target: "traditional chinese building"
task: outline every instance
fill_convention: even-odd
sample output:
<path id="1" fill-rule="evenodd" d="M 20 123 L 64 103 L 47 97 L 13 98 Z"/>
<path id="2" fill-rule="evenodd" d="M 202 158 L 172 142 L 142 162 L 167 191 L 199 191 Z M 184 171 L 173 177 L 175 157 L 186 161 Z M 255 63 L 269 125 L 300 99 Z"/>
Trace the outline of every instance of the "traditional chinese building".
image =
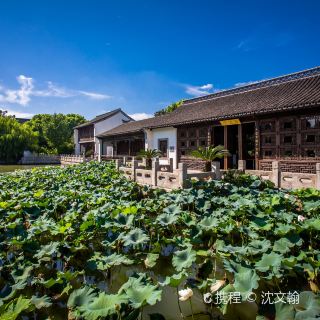
<path id="1" fill-rule="evenodd" d="M 120 125 L 134 120 L 128 115 L 119 108 L 103 114 L 97 116 L 93 119 L 78 126 L 74 128 L 74 136 L 75 150 L 75 154 L 78 155 L 85 153 L 93 155 L 97 153 L 98 147 L 98 140 L 96 136 L 104 132 Z"/>
<path id="2" fill-rule="evenodd" d="M 282 171 L 315 173 L 315 163 L 320 161 L 320 67 L 311 69 L 255 83 L 184 101 L 182 105 L 172 113 L 140 121 L 125 123 L 97 135 L 101 143 L 100 149 L 102 154 L 106 154 L 106 150 L 112 150 L 112 155 L 136 155 L 142 147 L 162 150 L 163 161 L 172 157 L 176 167 L 179 161 L 188 163 L 188 167 L 198 169 L 202 167 L 202 162 L 191 157 L 190 152 L 200 147 L 205 147 L 211 145 L 224 145 L 230 152 L 232 156 L 224 158 L 221 164 L 224 169 L 237 167 L 238 160 L 246 160 L 247 168 L 264 170 L 271 169 L 272 160 L 278 160 Z"/>

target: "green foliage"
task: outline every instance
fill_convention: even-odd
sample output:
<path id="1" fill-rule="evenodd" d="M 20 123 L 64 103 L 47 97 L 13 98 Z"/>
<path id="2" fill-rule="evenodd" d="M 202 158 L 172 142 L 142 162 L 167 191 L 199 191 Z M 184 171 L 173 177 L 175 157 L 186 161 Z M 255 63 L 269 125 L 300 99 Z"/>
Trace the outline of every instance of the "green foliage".
<path id="1" fill-rule="evenodd" d="M 39 142 L 38 146 L 37 151 L 43 153 L 50 153 L 55 154 L 72 153 L 74 148 L 73 135 L 73 128 L 78 125 L 85 122 L 84 117 L 77 114 L 57 114 L 40 114 L 36 115 L 29 121 L 25 124 L 39 135 Z"/>
<path id="2" fill-rule="evenodd" d="M 27 123 L 21 125 L 14 117 L 8 116 L 3 112 L 0 111 L 0 161 L 9 162 L 15 162 L 19 160 L 22 156 L 24 150 L 35 150 L 37 143 L 37 134 L 32 131 L 28 126 Z"/>
<path id="3" fill-rule="evenodd" d="M 205 148 L 201 147 L 198 148 L 198 149 L 191 152 L 191 156 L 206 161 L 206 166 L 205 171 L 211 171 L 211 162 L 217 159 L 221 159 L 225 157 L 225 156 L 229 156 L 229 151 L 225 149 L 223 145 L 219 145 L 215 147 L 213 146 L 209 146 Z"/>
<path id="4" fill-rule="evenodd" d="M 146 166 L 149 170 L 151 168 L 152 164 L 152 159 L 159 157 L 162 155 L 161 151 L 156 149 L 147 149 L 145 150 L 140 150 L 140 153 L 139 151 L 138 156 L 142 157 L 142 158 L 146 159 Z"/>
<path id="5" fill-rule="evenodd" d="M 147 159 L 151 159 L 161 156 L 161 151 L 156 149 L 149 149 L 145 150 L 141 150 L 138 155 L 142 157 L 143 158 Z"/>
<path id="6" fill-rule="evenodd" d="M 178 108 L 183 104 L 184 100 L 180 100 L 180 101 L 175 102 L 164 108 L 156 112 L 155 112 L 154 116 L 158 116 L 170 113 L 177 109 Z"/>
<path id="7" fill-rule="evenodd" d="M 0 319 L 13 319 L 24 316 L 40 319 L 54 318 L 99 319 L 136 319 L 145 306 L 157 304 L 161 299 L 166 286 L 174 287 L 173 292 L 187 286 L 195 291 L 207 292 L 212 284 L 215 288 L 214 294 L 237 291 L 241 293 L 242 303 L 236 308 L 229 305 L 212 306 L 216 313 L 225 314 L 230 319 L 255 319 L 256 313 L 277 319 L 312 319 L 320 316 L 319 297 L 310 290 L 317 291 L 319 286 L 320 234 L 320 212 L 318 207 L 311 204 L 320 201 L 320 192 L 313 190 L 297 190 L 290 192 L 274 188 L 253 177 L 241 176 L 241 183 L 233 183 L 230 177 L 226 180 L 193 183 L 192 188 L 166 193 L 140 186 L 126 179 L 115 169 L 113 164 L 91 162 L 65 168 L 50 167 L 14 173 L 0 176 Z M 266 311 L 259 298 L 254 308 L 245 301 L 251 290 L 260 298 L 262 291 L 288 292 L 298 291 L 301 299 L 298 305 L 278 305 Z"/>

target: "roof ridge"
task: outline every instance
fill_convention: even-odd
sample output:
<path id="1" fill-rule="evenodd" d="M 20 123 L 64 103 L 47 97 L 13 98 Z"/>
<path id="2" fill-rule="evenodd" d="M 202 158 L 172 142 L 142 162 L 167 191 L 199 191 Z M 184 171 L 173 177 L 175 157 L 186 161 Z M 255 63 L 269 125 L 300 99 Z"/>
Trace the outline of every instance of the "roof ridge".
<path id="1" fill-rule="evenodd" d="M 320 66 L 319 66 L 280 76 L 272 78 L 262 80 L 249 84 L 241 86 L 223 90 L 218 92 L 203 96 L 184 100 L 184 105 L 188 105 L 190 103 L 203 101 L 225 96 L 232 94 L 240 93 L 255 89 L 258 89 L 287 82 L 310 77 L 315 76 L 320 74 Z"/>
<path id="2" fill-rule="evenodd" d="M 92 121 L 97 118 L 111 113 L 117 112 L 121 110 L 121 108 L 118 108 L 111 110 L 95 116 L 94 118 L 89 121 Z"/>

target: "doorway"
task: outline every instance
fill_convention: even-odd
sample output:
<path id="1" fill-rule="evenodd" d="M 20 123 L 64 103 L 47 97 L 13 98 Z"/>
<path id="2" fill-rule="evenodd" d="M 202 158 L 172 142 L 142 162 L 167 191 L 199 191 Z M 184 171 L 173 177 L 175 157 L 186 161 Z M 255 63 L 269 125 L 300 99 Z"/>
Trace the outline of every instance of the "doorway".
<path id="1" fill-rule="evenodd" d="M 243 123 L 242 126 L 242 156 L 243 160 L 246 160 L 246 168 L 249 169 L 254 170 L 255 168 L 255 125 L 254 121 L 249 123 Z"/>
<path id="2" fill-rule="evenodd" d="M 239 154 L 238 133 L 238 125 L 229 125 L 226 127 L 227 133 L 227 143 L 226 147 L 230 154 L 230 155 L 227 160 L 227 168 L 230 169 L 237 169 L 238 165 Z"/>
<path id="3" fill-rule="evenodd" d="M 168 157 L 168 139 L 159 139 L 158 142 L 158 151 L 159 149 L 162 155 L 160 156 L 166 158 Z"/>
<path id="4" fill-rule="evenodd" d="M 222 126 L 214 126 L 212 132 L 213 136 L 211 139 L 212 143 L 213 141 L 213 146 L 224 145 L 224 127 Z M 224 169 L 224 159 L 218 159 L 216 160 L 220 162 L 220 168 L 223 169 Z"/>

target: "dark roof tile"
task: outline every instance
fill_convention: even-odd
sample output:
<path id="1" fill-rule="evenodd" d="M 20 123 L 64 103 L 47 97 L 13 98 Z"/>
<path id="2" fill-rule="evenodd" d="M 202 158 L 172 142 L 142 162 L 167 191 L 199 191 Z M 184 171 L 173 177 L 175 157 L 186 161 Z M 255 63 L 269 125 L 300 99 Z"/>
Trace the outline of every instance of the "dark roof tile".
<path id="1" fill-rule="evenodd" d="M 249 115 L 256 115 L 291 109 L 302 108 L 309 105 L 315 105 L 320 104 L 320 67 L 318 67 L 297 73 L 259 82 L 249 85 L 220 92 L 197 98 L 187 100 L 177 109 L 169 114 L 139 121 L 126 123 L 119 126 L 100 135 L 99 137 L 117 135 L 127 133 L 140 131 L 146 128 L 153 128 L 173 126 L 213 120 L 218 120 L 238 117 L 240 118 Z"/>

